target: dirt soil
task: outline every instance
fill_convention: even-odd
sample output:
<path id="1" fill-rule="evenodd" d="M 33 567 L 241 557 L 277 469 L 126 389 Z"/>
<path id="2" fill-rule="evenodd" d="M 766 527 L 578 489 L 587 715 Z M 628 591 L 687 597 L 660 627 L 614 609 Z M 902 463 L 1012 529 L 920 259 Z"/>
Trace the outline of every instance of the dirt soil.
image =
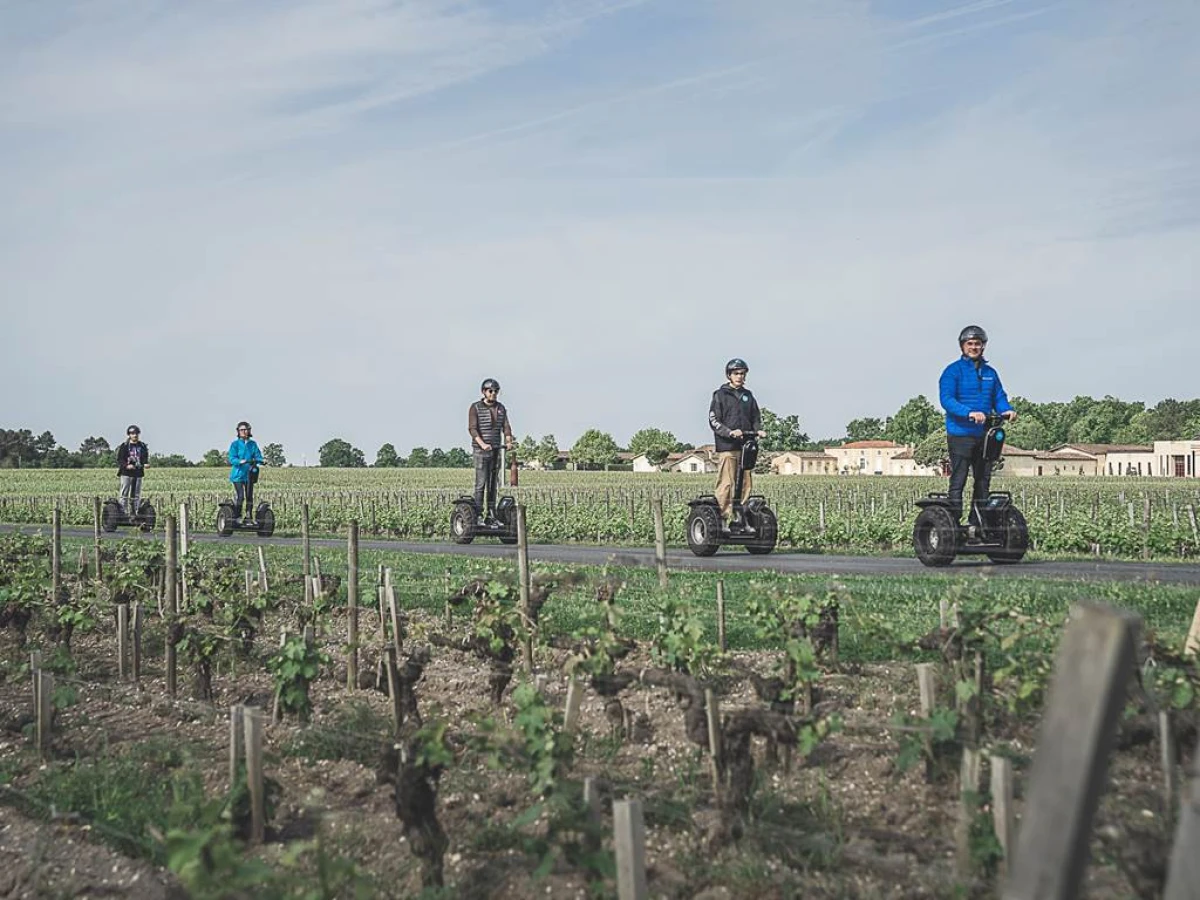
<path id="1" fill-rule="evenodd" d="M 896 663 L 834 670 L 822 681 L 818 711 L 839 714 L 847 727 L 824 741 L 808 759 L 766 767 L 761 743 L 754 745 L 761 779 L 744 836 L 739 843 L 711 850 L 705 843 L 714 812 L 707 757 L 686 739 L 682 714 L 669 690 L 632 687 L 620 695 L 634 722 L 632 739 L 615 741 L 603 699 L 588 690 L 582 707 L 581 738 L 570 777 L 598 777 L 608 831 L 612 798 L 642 796 L 646 813 L 646 858 L 651 896 L 677 898 L 927 898 L 996 895 L 994 878 L 959 883 L 954 874 L 954 834 L 957 806 L 955 778 L 927 785 L 921 767 L 896 772 L 897 735 L 880 726 L 900 711 L 914 716 L 919 705 L 913 667 Z M 116 681 L 109 636 L 93 635 L 78 641 L 78 701 L 56 715 L 54 753 L 61 760 L 120 751 L 154 734 L 193 747 L 207 790 L 218 794 L 228 787 L 229 707 L 240 702 L 270 710 L 272 691 L 268 675 L 219 673 L 214 680 L 215 704 L 183 699 L 191 681 L 181 668 L 179 700 L 168 699 L 159 658 L 149 658 L 139 688 Z M 306 728 L 289 720 L 265 727 L 267 774 L 282 786 L 282 798 L 262 856 L 271 859 L 288 839 L 310 837 L 318 825 L 336 852 L 349 855 L 375 876 L 379 897 L 408 897 L 420 893 L 417 867 L 402 835 L 390 787 L 378 784 L 374 766 L 343 759 L 307 761 L 284 751 Z M 437 810 L 451 845 L 445 861 L 445 881 L 456 898 L 615 896 L 613 881 L 590 884 L 584 872 L 559 860 L 546 875 L 532 876 L 540 861 L 521 850 L 509 824 L 533 802 L 523 774 L 493 769 L 479 756 L 467 755 L 440 779 Z M 49 820 L 36 819 L 7 799 L 0 806 L 0 898 L 89 897 L 169 898 L 182 895 L 171 874 L 110 849 L 66 810 Z M 1161 874 L 1166 844 L 1156 745 L 1145 745 L 1116 753 L 1097 820 L 1085 896 L 1101 900 L 1144 896 Z M 453 732 L 471 731 L 470 716 L 496 714 L 487 700 L 487 669 L 472 654 L 437 648 L 417 691 L 423 718 L 446 717 Z M 376 689 L 344 690 L 344 620 L 334 617 L 319 641 L 337 662 L 314 688 L 315 715 L 308 732 L 330 727 L 350 700 L 367 704 L 385 729 L 391 703 Z M 31 718 L 32 699 L 27 678 L 0 684 L 0 761 L 18 791 L 38 776 L 39 765 L 21 729 Z M 542 650 L 537 662 L 550 703 L 565 703 L 564 650 Z M 1017 757 L 1018 799 L 1035 736 L 1028 727 L 1002 732 L 1006 748 Z M 720 696 L 721 712 L 761 706 L 747 681 L 733 679 Z M 767 675 L 773 662 L 769 653 L 736 654 L 737 659 Z M 347 746 L 375 754 L 373 733 L 343 734 Z M 620 664 L 623 671 L 651 665 L 641 649 Z M 22 658 L 6 634 L 0 641 L 0 657 Z M 363 647 L 361 668 L 372 671 L 378 651 Z"/>

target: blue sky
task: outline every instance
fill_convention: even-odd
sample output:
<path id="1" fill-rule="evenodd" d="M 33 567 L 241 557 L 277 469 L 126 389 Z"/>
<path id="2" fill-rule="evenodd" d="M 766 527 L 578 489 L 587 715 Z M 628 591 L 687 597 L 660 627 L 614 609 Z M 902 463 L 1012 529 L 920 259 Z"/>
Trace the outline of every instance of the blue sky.
<path id="1" fill-rule="evenodd" d="M 932 397 L 961 325 L 983 323 L 1009 392 L 1040 400 L 1110 394 L 1149 401 L 1193 395 L 1200 195 L 1200 8 L 1196 4 L 1017 0 L 870 3 L 851 0 L 376 0 L 174 3 L 151 0 L 0 0 L 0 266 L 5 318 L 0 347 L 5 427 L 49 428 L 68 447 L 97 432 L 115 440 L 135 420 L 153 448 L 196 455 L 227 442 L 241 417 L 298 463 L 335 435 L 363 448 L 466 445 L 465 412 L 484 376 L 500 378 L 518 433 L 555 434 L 563 447 L 594 425 L 624 442 L 641 426 L 667 427 L 683 440 L 705 441 L 707 401 L 728 356 L 745 356 L 760 404 L 799 418 L 812 436 L 837 435 L 852 417 L 889 414 L 918 392 Z"/>

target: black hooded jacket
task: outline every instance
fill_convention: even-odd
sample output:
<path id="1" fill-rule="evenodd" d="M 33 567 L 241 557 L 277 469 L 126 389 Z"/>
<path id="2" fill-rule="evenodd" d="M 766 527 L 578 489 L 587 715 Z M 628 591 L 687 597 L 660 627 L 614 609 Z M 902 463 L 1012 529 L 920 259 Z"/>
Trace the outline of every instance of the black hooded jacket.
<path id="1" fill-rule="evenodd" d="M 731 436 L 730 431 L 756 432 L 762 429 L 762 419 L 758 405 L 752 393 L 747 389 L 736 390 L 727 382 L 713 393 L 709 414 L 709 423 L 715 435 L 715 449 L 719 452 L 741 450 L 742 440 Z"/>

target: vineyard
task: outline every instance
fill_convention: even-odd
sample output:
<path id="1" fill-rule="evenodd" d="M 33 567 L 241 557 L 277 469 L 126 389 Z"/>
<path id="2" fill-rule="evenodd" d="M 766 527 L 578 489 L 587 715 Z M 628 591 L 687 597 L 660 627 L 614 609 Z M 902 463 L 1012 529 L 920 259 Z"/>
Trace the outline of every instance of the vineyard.
<path id="1" fill-rule="evenodd" d="M 1197 525 L 1200 485 L 1190 480 L 1084 479 L 1005 479 L 1001 474 L 992 486 L 1010 492 L 1028 520 L 1035 553 L 1128 558 L 1188 559 L 1200 556 L 1200 530 Z M 470 488 L 470 474 L 452 470 L 282 468 L 266 470 L 258 494 L 272 503 L 280 533 L 299 533 L 302 506 L 308 504 L 313 534 L 343 534 L 351 518 L 357 520 L 365 534 L 406 539 L 447 539 L 450 503 Z M 711 479 L 676 475 L 533 471 L 521 473 L 521 486 L 510 491 L 527 507 L 530 538 L 533 542 L 650 545 L 655 537 L 651 501 L 660 498 L 666 510 L 667 541 L 682 546 L 686 500 L 712 488 Z M 755 488 L 767 496 L 779 516 L 779 546 L 814 552 L 909 553 L 916 500 L 932 490 L 945 490 L 944 478 L 758 476 Z M 57 503 L 67 525 L 91 526 L 95 497 L 112 496 L 117 482 L 110 473 L 93 470 L 7 470 L 0 473 L 0 522 L 47 524 Z M 168 469 L 149 474 L 144 491 L 163 514 L 188 503 L 194 528 L 209 527 L 218 503 L 231 495 L 223 469 Z"/>
<path id="2" fill-rule="evenodd" d="M 1196 601 L 1193 590 L 1135 583 L 1087 584 L 933 574 L 889 579 L 672 572 L 665 588 L 651 570 L 517 565 L 503 561 L 359 551 L 353 526 L 344 550 L 309 555 L 297 548 L 180 546 L 168 521 L 165 539 L 94 542 L 15 535 L 0 537 L 0 749 L 0 892 L 15 897 L 115 894 L 134 898 L 197 897 L 905 897 L 994 896 L 1009 876 L 1014 845 L 1036 799 L 1023 792 L 1069 608 L 1090 599 L 1137 612 L 1144 622 L 1133 681 L 1127 670 L 1111 692 L 1123 709 L 1084 886 L 1093 899 L 1161 896 L 1178 796 L 1178 751 L 1194 748 L 1197 670 L 1182 651 Z"/>

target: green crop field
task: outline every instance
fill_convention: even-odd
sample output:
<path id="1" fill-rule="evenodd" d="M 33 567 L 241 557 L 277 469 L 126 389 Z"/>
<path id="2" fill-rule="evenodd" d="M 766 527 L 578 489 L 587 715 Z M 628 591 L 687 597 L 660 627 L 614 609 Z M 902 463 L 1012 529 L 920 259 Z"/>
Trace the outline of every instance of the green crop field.
<path id="1" fill-rule="evenodd" d="M 1110 478 L 1052 479 L 1006 478 L 1000 473 L 993 486 L 1010 492 L 1028 520 L 1035 553 L 1191 559 L 1200 553 L 1195 511 L 1200 505 L 1200 483 L 1188 480 Z M 314 468 L 265 469 L 257 494 L 273 504 L 281 534 L 299 531 L 301 506 L 307 502 L 314 534 L 335 534 L 356 518 L 365 534 L 410 539 L 446 539 L 451 501 L 472 488 L 472 471 L 457 469 L 328 469 Z M 681 545 L 687 498 L 712 490 L 713 476 L 618 472 L 523 472 L 520 487 L 510 491 L 527 507 L 531 541 L 648 546 L 654 540 L 650 500 L 661 497 L 667 514 L 667 539 Z M 945 487 L 945 478 L 830 476 L 757 476 L 755 486 L 776 508 L 780 523 L 780 547 L 823 552 L 908 553 L 916 498 Z M 117 477 L 107 470 L 0 470 L 0 522 L 47 523 L 57 502 L 66 525 L 91 525 L 94 498 L 115 495 Z M 206 528 L 218 502 L 231 496 L 224 467 L 154 470 L 145 479 L 144 494 L 157 504 L 160 517 L 187 501 L 194 528 Z"/>

